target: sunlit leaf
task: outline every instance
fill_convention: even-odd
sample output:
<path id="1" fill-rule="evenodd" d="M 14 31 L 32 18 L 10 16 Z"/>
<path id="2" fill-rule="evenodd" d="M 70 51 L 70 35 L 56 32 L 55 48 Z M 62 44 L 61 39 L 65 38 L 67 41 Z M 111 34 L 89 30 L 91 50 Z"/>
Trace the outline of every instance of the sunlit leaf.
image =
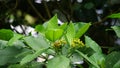
<path id="1" fill-rule="evenodd" d="M 73 23 L 70 23 L 68 26 L 66 35 L 68 43 L 71 44 L 71 42 L 75 36 L 75 28 Z"/>
<path id="2" fill-rule="evenodd" d="M 78 38 L 79 38 L 87 31 L 91 24 L 90 23 L 86 23 L 82 24 L 84 23 L 80 23 L 76 25 L 76 27 L 78 30 L 76 32 L 75 37 Z"/>
<path id="3" fill-rule="evenodd" d="M 35 28 L 36 31 L 43 33 L 45 33 L 45 29 L 43 25 L 37 25 Z"/>
<path id="4" fill-rule="evenodd" d="M 51 29 L 58 28 L 58 22 L 57 15 L 53 16 L 47 23 L 47 29 Z"/>
<path id="5" fill-rule="evenodd" d="M 85 45 L 88 47 L 92 48 L 95 52 L 102 53 L 101 47 L 94 41 L 89 37 L 87 36 L 85 36 Z"/>
<path id="6" fill-rule="evenodd" d="M 61 29 L 50 29 L 48 30 L 47 30 L 45 34 L 46 38 L 50 40 L 51 41 L 55 41 L 60 38 L 63 34 L 63 30 Z"/>
<path id="7" fill-rule="evenodd" d="M 67 23 L 65 23 L 61 25 L 60 24 L 59 29 L 64 29 L 62 30 L 66 29 L 67 25 Z"/>
<path id="8" fill-rule="evenodd" d="M 116 14 L 109 15 L 108 18 L 120 18 L 120 13 L 114 13 Z"/>

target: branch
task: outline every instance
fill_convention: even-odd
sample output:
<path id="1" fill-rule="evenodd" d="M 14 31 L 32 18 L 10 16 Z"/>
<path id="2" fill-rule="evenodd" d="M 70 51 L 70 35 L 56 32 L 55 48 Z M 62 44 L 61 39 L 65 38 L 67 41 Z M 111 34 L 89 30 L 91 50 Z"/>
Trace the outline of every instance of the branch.
<path id="1" fill-rule="evenodd" d="M 37 15 L 44 21 L 46 21 L 46 20 L 38 11 L 32 3 L 31 0 L 27 0 L 30 5 Z"/>
<path id="2" fill-rule="evenodd" d="M 93 23 L 93 25 L 98 25 L 102 23 L 107 20 L 109 15 L 108 15 L 101 20 L 101 21 Z M 120 11 L 120 7 L 118 10 L 113 12 L 114 13 L 116 13 Z M 110 15 L 111 15 L 111 14 L 110 13 Z"/>

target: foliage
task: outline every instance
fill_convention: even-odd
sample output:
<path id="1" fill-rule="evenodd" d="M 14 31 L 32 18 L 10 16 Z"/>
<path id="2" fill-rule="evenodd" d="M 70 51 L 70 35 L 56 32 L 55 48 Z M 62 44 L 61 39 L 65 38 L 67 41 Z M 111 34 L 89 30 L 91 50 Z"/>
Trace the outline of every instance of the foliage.
<path id="1" fill-rule="evenodd" d="M 115 43 L 119 40 L 120 36 L 120 28 L 119 24 L 120 20 L 120 9 L 119 11 L 120 1 L 118 0 L 0 0 L 0 54 L 0 67 L 3 68 L 54 68 L 62 68 L 115 68 L 120 68 L 120 63 L 119 54 L 120 48 L 119 43 Z M 30 26 L 34 28 L 38 32 L 37 36 L 31 36 L 32 33 L 28 34 L 27 35 L 27 30 L 26 26 Z M 17 27 L 21 27 L 22 32 L 20 32 L 16 29 Z M 58 21 L 60 21 L 65 22 L 61 25 L 58 25 Z M 39 57 L 43 59 L 43 61 L 38 61 Z M 56 15 L 53 17 L 51 16 Z M 84 23 L 87 22 L 89 23 Z"/>
<path id="2" fill-rule="evenodd" d="M 90 26 L 90 23 L 86 23 L 80 24 L 81 23 L 76 24 L 76 23 L 73 24 L 72 22 L 65 26 L 64 25 L 64 24 L 59 26 L 55 23 L 57 23 L 57 16 L 55 15 L 52 19 L 45 23 L 39 27 L 39 26 L 36 26 L 36 30 L 40 32 L 39 33 L 37 37 L 29 36 L 23 36 L 19 34 L 12 32 L 14 35 L 10 39 L 6 41 L 6 43 L 3 42 L 4 39 L 1 38 L 2 41 L 1 42 L 5 44 L 0 46 L 4 46 L 4 48 L 1 48 L 0 53 L 2 55 L 0 59 L 3 60 L 0 65 L 3 66 L 9 67 L 13 66 L 17 67 L 21 66 L 21 67 L 25 65 L 25 67 L 30 66 L 28 65 L 33 63 L 31 62 L 38 62 L 34 59 L 42 55 L 42 53 L 44 53 L 48 55 L 48 57 L 46 56 L 44 56 L 46 61 L 39 63 L 44 65 L 48 67 L 46 68 L 52 68 L 54 66 L 57 68 L 61 67 L 62 65 L 62 68 L 70 68 L 72 63 L 72 66 L 74 62 L 70 61 L 75 59 L 72 58 L 72 56 L 75 52 L 76 53 L 80 54 L 76 56 L 81 57 L 82 57 L 81 60 L 82 62 L 83 60 L 82 58 L 84 58 L 94 67 L 99 67 L 91 58 L 90 60 L 90 56 L 88 56 L 81 52 L 82 51 L 78 49 L 86 47 L 93 49 L 93 50 L 97 48 L 98 47 L 99 49 L 99 46 L 87 36 L 86 37 L 86 44 L 85 44 L 81 41 L 79 39 L 87 30 Z M 42 26 L 44 28 L 44 32 L 38 29 L 38 27 L 40 28 Z M 18 45 L 14 44 L 18 42 L 16 41 L 20 41 L 22 43 Z M 49 55 L 52 55 L 53 57 L 52 59 L 48 59 Z M 49 53 L 49 50 L 51 50 L 54 52 Z M 93 43 L 94 47 L 90 47 Z M 4 37 L 8 37 L 3 35 L 2 35 Z M 47 24 L 45 27 L 44 24 Z M 63 52 L 66 50 L 66 53 Z M 102 52 L 99 53 L 99 50 L 98 53 L 101 54 Z M 81 25 L 80 27 L 77 25 Z M 89 43 L 94 42 L 91 44 Z M 51 28 L 51 29 L 49 28 L 50 26 Z M 7 56 L 10 55 L 10 57 Z M 6 31 L 5 28 L 4 30 Z M 77 31 L 76 29 L 77 27 Z M 10 34 L 9 36 L 11 36 Z M 83 29 L 84 28 L 86 29 Z M 81 32 L 83 33 L 80 33 Z M 89 41 L 91 42 L 88 42 Z M 11 60 L 13 61 L 10 61 Z"/>
<path id="3" fill-rule="evenodd" d="M 26 36 L 22 36 L 24 35 L 17 34 L 11 31 L 10 31 L 13 35 L 14 36 L 9 35 L 5 36 L 6 35 L 0 35 L 2 36 L 0 42 L 1 43 L 0 46 L 1 47 L 0 52 L 0 67 L 4 67 L 11 68 L 15 67 L 16 68 L 32 68 L 41 68 L 45 67 L 49 68 L 53 68 L 54 65 L 54 68 L 72 68 L 77 66 L 81 68 L 82 67 L 84 67 L 83 63 L 79 63 L 82 62 L 87 63 L 89 68 L 118 68 L 120 67 L 119 64 L 120 64 L 119 59 L 119 51 L 114 51 L 109 54 L 110 55 L 105 55 L 102 51 L 101 47 L 94 41 L 89 37 L 87 36 L 85 36 L 85 40 L 84 44 L 79 38 L 83 35 L 85 34 L 85 33 L 91 25 L 90 23 L 85 23 L 81 22 L 77 23 L 73 23 L 71 22 L 68 24 L 65 23 L 59 26 L 55 23 L 59 23 L 57 21 L 57 17 L 56 15 L 47 22 L 42 25 L 38 25 L 36 26 L 36 30 L 39 32 L 37 36 L 38 37 L 30 36 L 32 35 Z M 37 58 L 43 58 L 45 61 L 38 62 Z M 9 30 L 5 29 L 1 29 L 1 33 L 5 31 L 9 32 Z M 115 29 L 112 27 L 116 32 L 117 33 L 119 33 L 119 29 Z M 3 37 L 5 38 L 10 37 L 10 39 L 3 39 Z M 53 56 L 53 58 L 48 58 L 51 56 Z M 43 30 L 40 29 L 42 26 Z M 42 55 L 43 53 L 47 55 Z M 91 50 L 86 50 L 89 49 Z M 116 27 L 115 25 L 114 27 Z M 49 28 L 50 27 L 52 28 Z M 19 44 L 16 44 L 17 43 Z M 113 59 L 114 58 L 116 59 Z"/>

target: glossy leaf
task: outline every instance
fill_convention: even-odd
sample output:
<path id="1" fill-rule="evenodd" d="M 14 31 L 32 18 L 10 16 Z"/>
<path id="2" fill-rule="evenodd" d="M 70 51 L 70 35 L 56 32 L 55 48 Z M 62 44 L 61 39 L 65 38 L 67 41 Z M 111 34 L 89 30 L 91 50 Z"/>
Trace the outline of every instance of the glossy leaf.
<path id="1" fill-rule="evenodd" d="M 3 40 L 7 40 L 7 41 L 11 39 L 13 36 L 13 32 L 11 30 L 5 29 L 1 29 L 0 32 L 0 39 Z"/>
<path id="2" fill-rule="evenodd" d="M 50 29 L 48 30 L 47 30 L 45 34 L 46 38 L 50 40 L 51 41 L 55 41 L 60 38 L 61 38 L 61 37 L 63 34 L 63 30 L 61 29 Z"/>
<path id="3" fill-rule="evenodd" d="M 78 30 L 76 32 L 75 36 L 76 38 L 80 38 L 88 29 L 91 25 L 90 23 L 83 23 L 85 24 L 80 24 L 76 25 Z"/>
<path id="4" fill-rule="evenodd" d="M 70 63 L 70 60 L 64 56 L 60 55 L 48 61 L 47 66 L 47 68 L 68 68 Z"/>
<path id="5" fill-rule="evenodd" d="M 114 26 L 112 27 L 115 32 L 120 39 L 120 26 Z"/>
<path id="6" fill-rule="evenodd" d="M 92 48 L 95 52 L 102 53 L 101 47 L 94 41 L 89 37 L 87 36 L 85 36 L 85 45 L 88 47 Z"/>

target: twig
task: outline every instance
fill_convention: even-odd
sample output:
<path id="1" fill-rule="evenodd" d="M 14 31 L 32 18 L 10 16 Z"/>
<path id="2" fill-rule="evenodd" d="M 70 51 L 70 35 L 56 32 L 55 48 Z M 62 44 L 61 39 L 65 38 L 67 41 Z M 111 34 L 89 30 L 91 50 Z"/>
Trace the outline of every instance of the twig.
<path id="1" fill-rule="evenodd" d="M 51 18 L 51 15 L 48 7 L 46 3 L 46 1 L 43 1 L 45 8 L 46 11 L 49 18 Z"/>
<path id="2" fill-rule="evenodd" d="M 30 5 L 32 8 L 40 18 L 44 21 L 46 21 L 46 20 L 38 11 L 32 3 L 31 0 L 27 0 Z"/>
<path id="3" fill-rule="evenodd" d="M 70 21 L 70 19 L 67 12 L 63 10 L 58 2 L 56 2 L 57 5 L 60 11 L 65 15 L 67 20 Z"/>

